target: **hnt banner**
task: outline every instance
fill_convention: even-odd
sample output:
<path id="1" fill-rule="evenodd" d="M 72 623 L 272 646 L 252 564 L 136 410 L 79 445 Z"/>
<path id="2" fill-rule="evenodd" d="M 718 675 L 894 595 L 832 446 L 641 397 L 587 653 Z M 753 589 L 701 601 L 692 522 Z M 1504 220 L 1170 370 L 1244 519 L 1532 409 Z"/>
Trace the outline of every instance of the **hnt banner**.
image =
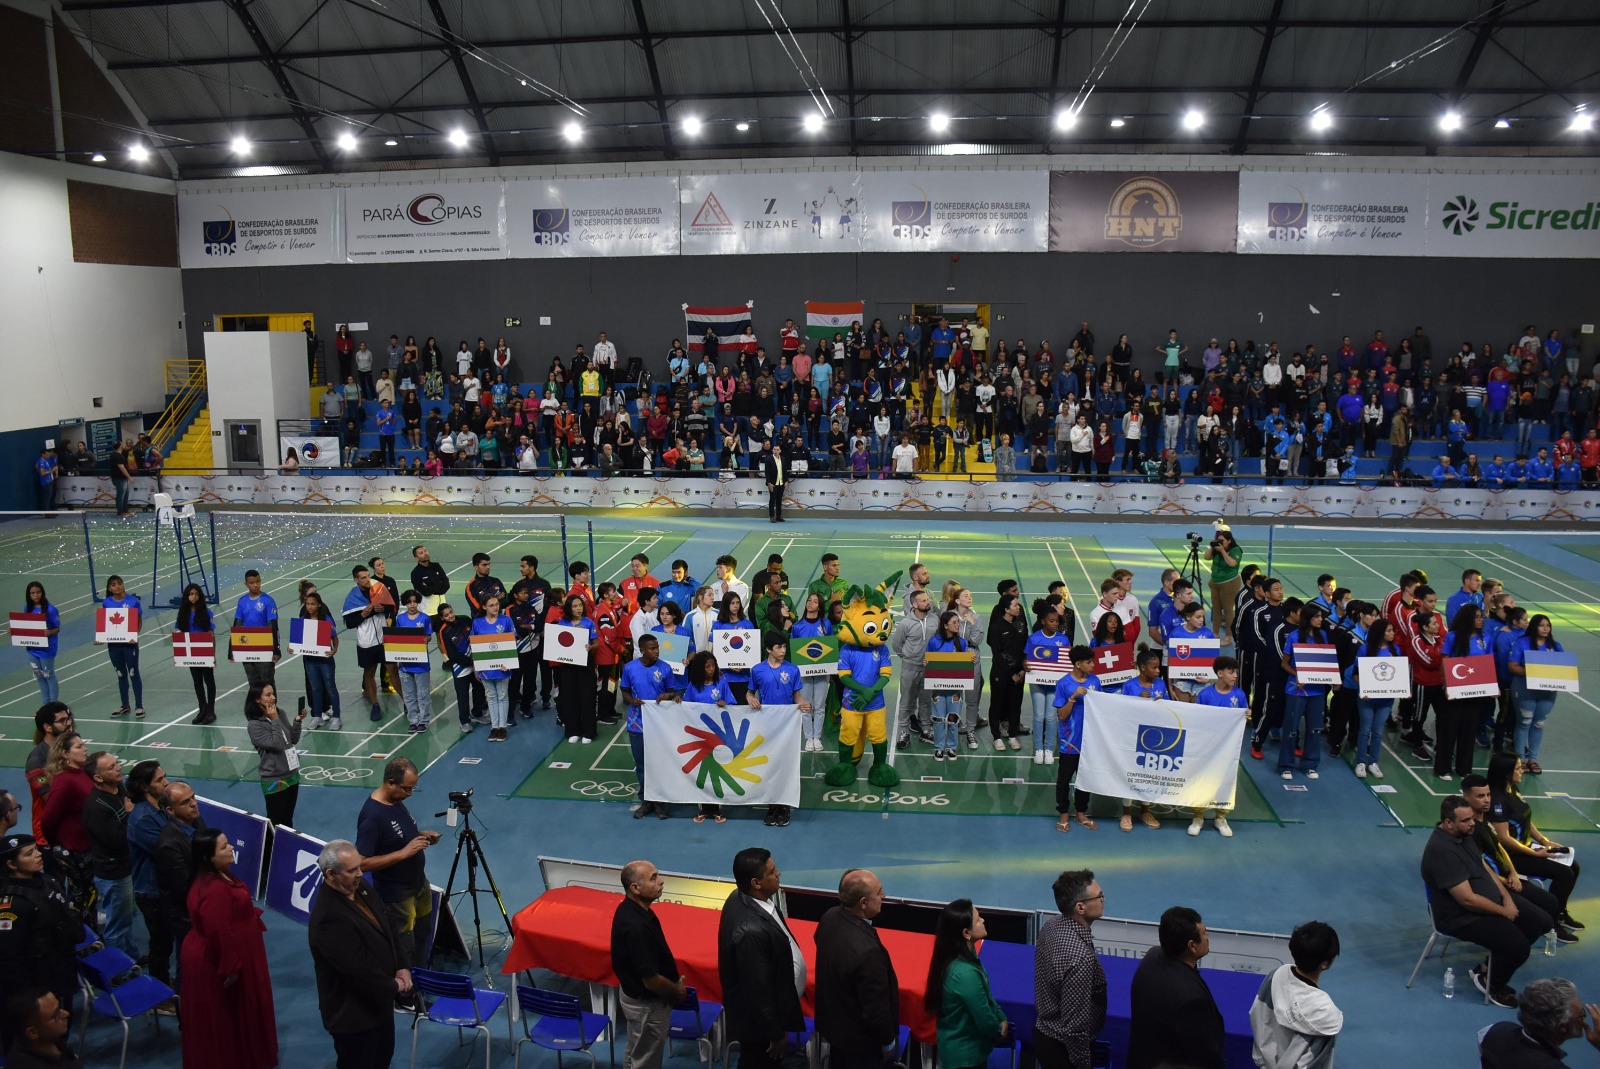
<path id="1" fill-rule="evenodd" d="M 1234 252 L 1239 180 L 1237 172 L 1051 172 L 1049 190 L 1049 251 L 1086 252 L 1160 251 L 1169 252 Z"/>
<path id="2" fill-rule="evenodd" d="M 1240 751 L 1247 710 L 1205 707 L 1092 692 L 1086 696 L 1083 753 L 1078 780 L 1080 788 L 1094 793 L 1180 807 L 1233 806 L 1235 795 Z"/>
<path id="3" fill-rule="evenodd" d="M 680 702 L 646 703 L 642 705 L 646 799 L 657 802 L 798 806 L 800 794 L 801 721 L 797 705 L 764 705 L 761 710 Z"/>

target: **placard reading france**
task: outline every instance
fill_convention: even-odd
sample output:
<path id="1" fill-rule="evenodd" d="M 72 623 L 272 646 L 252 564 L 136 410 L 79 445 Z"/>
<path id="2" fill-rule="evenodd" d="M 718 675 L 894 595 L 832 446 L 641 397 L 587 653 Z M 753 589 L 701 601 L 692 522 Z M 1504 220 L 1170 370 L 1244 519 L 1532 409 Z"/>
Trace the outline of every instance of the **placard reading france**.
<path id="1" fill-rule="evenodd" d="M 443 182 L 423 185 L 356 187 L 345 190 L 346 261 L 495 259 L 506 257 L 503 186 L 496 182 Z"/>
<path id="2" fill-rule="evenodd" d="M 334 223 L 338 190 L 329 189 L 179 192 L 180 263 L 183 268 L 205 268 L 310 264 L 331 262 L 335 254 Z"/>
<path id="3" fill-rule="evenodd" d="M 512 258 L 677 255 L 679 245 L 678 186 L 675 178 L 655 178 L 542 180 L 506 182 L 505 197 L 509 248 Z"/>

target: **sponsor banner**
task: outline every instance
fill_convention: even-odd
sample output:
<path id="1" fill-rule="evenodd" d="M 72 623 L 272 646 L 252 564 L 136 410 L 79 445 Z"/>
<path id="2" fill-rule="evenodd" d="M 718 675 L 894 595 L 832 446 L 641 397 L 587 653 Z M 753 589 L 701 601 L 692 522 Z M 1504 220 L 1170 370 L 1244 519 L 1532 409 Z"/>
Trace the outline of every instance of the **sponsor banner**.
<path id="1" fill-rule="evenodd" d="M 328 263 L 337 260 L 337 208 L 340 191 L 332 188 L 239 191 L 178 192 L 180 264 L 183 268 L 247 267 Z"/>
<path id="2" fill-rule="evenodd" d="M 1191 706 L 1165 700 L 1153 701 L 1092 691 L 1085 696 L 1084 739 L 1078 781 L 1082 789 L 1111 796 L 1182 807 L 1233 806 L 1235 796 L 1240 750 L 1248 709 L 1207 708 L 1203 715 L 1193 715 Z"/>
<path id="3" fill-rule="evenodd" d="M 812 173 L 684 175 L 679 178 L 680 253 L 685 254 L 782 254 L 808 252 L 856 252 L 862 250 L 864 222 L 860 175 L 848 172 L 820 172 Z"/>
<path id="4" fill-rule="evenodd" d="M 1236 244 L 1236 224 L 1239 201 L 1239 180 L 1236 172 L 1057 172 L 1049 175 L 1049 250 L 1067 252 L 1234 252 Z"/>
<path id="5" fill-rule="evenodd" d="M 1374 700 L 1411 697 L 1411 679 L 1409 659 L 1403 656 L 1385 656 L 1377 657 L 1359 656 L 1357 660 L 1357 675 L 1360 698 Z"/>
<path id="6" fill-rule="evenodd" d="M 673 177 L 508 181 L 505 185 L 506 232 L 511 258 L 542 258 L 677 255 L 679 246 L 678 183 Z"/>
<path id="7" fill-rule="evenodd" d="M 1428 227 L 1429 176 L 1419 174 L 1328 172 L 1243 171 L 1238 176 L 1237 249 L 1239 253 L 1419 256 L 1431 251 Z M 1476 250 L 1459 255 L 1483 255 Z"/>
<path id="8" fill-rule="evenodd" d="M 863 251 L 884 252 L 983 251 L 996 252 L 1041 252 L 1047 249 L 1049 224 L 1049 182 L 1046 172 L 1016 171 L 930 171 L 926 172 L 868 172 L 859 176 L 866 215 L 862 245 Z"/>
<path id="9" fill-rule="evenodd" d="M 339 441 L 336 437 L 310 436 L 280 436 L 280 459 L 286 458 L 289 450 L 294 449 L 301 467 L 339 467 L 341 459 Z"/>
<path id="10" fill-rule="evenodd" d="M 1591 258 L 1600 255 L 1600 186 L 1591 175 L 1429 175 L 1428 256 L 1485 257 Z"/>
<path id="11" fill-rule="evenodd" d="M 801 720 L 797 705 L 764 705 L 760 711 L 686 702 L 642 703 L 647 800 L 655 802 L 798 806 L 800 799 Z"/>
<path id="12" fill-rule="evenodd" d="M 507 253 L 503 189 L 499 182 L 441 182 L 424 184 L 349 187 L 344 191 L 345 259 L 351 263 L 382 262 L 388 260 L 425 261 L 504 258 Z"/>
<path id="13" fill-rule="evenodd" d="M 1579 668 L 1576 654 L 1563 652 L 1529 649 L 1523 654 L 1527 689 L 1534 690 L 1579 693 Z"/>
<path id="14" fill-rule="evenodd" d="M 265 818 L 207 798 L 196 797 L 203 824 L 222 832 L 233 845 L 235 856 L 232 872 L 250 891 L 253 900 L 260 892 L 266 846 L 269 834 L 269 822 Z"/>

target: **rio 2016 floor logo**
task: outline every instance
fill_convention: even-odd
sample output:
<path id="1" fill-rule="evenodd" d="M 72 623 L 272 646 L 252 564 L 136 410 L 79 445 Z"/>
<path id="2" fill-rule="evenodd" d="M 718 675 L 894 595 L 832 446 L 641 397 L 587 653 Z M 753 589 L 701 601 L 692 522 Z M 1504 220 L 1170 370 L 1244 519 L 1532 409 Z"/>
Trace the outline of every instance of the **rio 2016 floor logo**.
<path id="1" fill-rule="evenodd" d="M 705 728 L 685 724 L 684 730 L 690 740 L 678 746 L 678 752 L 687 756 L 681 771 L 696 776 L 696 786 L 703 790 L 709 785 L 718 798 L 726 797 L 729 792 L 742 797 L 748 792 L 745 783 L 754 786 L 762 783 L 762 777 L 756 770 L 769 762 L 768 756 L 760 751 L 765 739 L 762 734 L 750 739 L 751 720 L 742 716 L 736 727 L 731 712 L 723 711 L 720 725 L 710 714 L 702 713 L 700 718 Z M 719 748 L 724 748 L 732 754 L 724 760 L 715 756 Z"/>

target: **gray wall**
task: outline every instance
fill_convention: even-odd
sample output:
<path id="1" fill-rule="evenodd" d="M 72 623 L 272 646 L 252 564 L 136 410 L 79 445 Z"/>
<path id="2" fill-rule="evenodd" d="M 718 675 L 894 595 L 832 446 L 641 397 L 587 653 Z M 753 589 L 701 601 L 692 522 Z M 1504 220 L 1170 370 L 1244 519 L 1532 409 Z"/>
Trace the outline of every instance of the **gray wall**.
<path id="1" fill-rule="evenodd" d="M 202 357 L 201 335 L 214 313 L 314 312 L 322 334 L 330 338 L 336 321 L 369 322 L 368 345 L 381 350 L 389 333 L 435 335 L 447 353 L 463 338 L 506 336 L 525 380 L 542 379 L 552 355 L 569 355 L 578 340 L 592 348 L 598 330 L 606 329 L 624 359 L 639 354 L 659 370 L 672 338 L 683 335 L 682 304 L 755 304 L 757 332 L 771 349 L 785 317 L 803 322 L 805 300 L 865 300 L 868 315 L 890 322 L 917 302 L 993 302 L 997 333 L 1063 349 L 1082 318 L 1091 320 L 1101 352 L 1126 331 L 1143 367 L 1158 361 L 1153 349 L 1171 325 L 1198 351 L 1210 336 L 1278 340 L 1287 353 L 1310 341 L 1329 352 L 1346 332 L 1360 345 L 1374 328 L 1384 328 L 1392 345 L 1422 323 L 1441 357 L 1465 340 L 1503 345 L 1530 323 L 1574 334 L 1578 323 L 1600 319 L 1590 261 L 1248 256 L 1213 254 L 920 254 L 821 255 L 544 260 L 185 270 L 183 284 L 190 356 Z M 503 328 L 507 316 L 522 318 L 522 328 Z"/>

